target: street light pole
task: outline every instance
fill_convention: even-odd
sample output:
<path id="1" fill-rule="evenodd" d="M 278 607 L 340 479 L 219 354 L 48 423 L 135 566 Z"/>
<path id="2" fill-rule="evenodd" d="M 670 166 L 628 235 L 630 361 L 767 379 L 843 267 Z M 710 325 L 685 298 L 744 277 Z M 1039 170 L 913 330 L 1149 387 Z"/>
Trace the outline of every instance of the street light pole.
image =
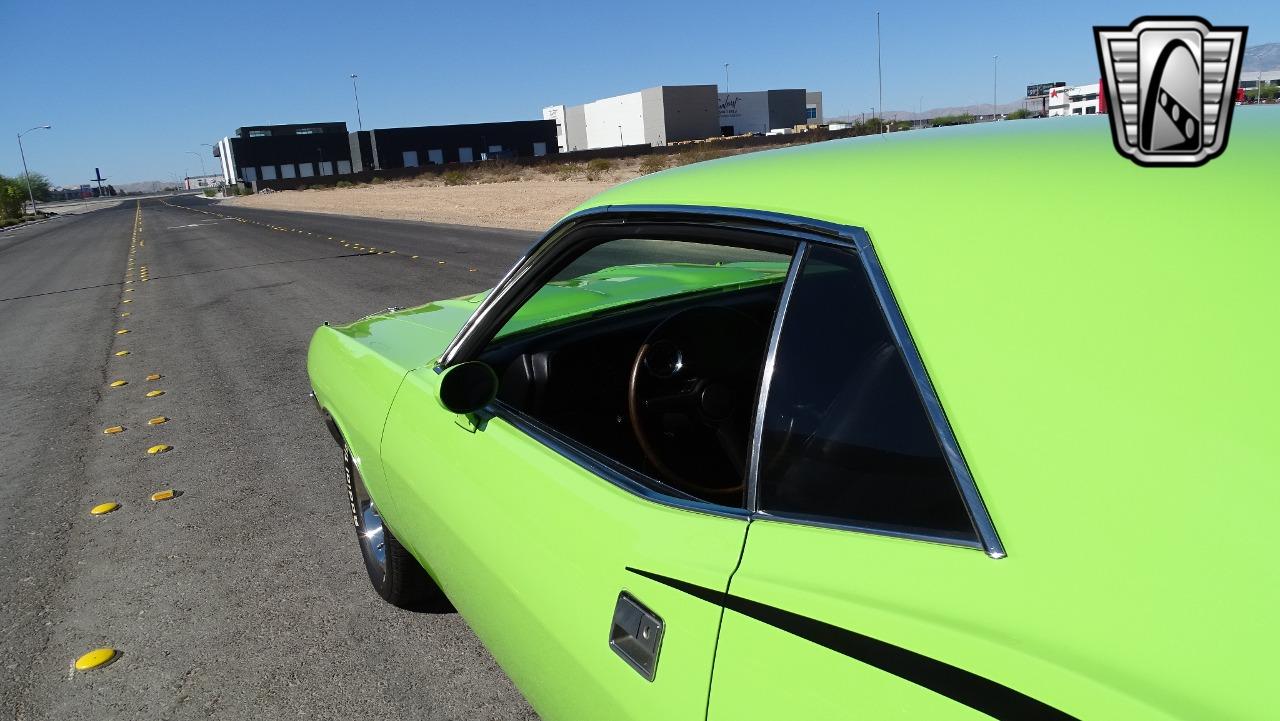
<path id="1" fill-rule="evenodd" d="M 876 11 L 876 18 L 877 59 L 878 91 L 878 104 L 883 114 L 883 87 L 882 76 L 881 53 L 880 24 L 880 12 Z"/>
<path id="2" fill-rule="evenodd" d="M 361 113 L 359 104 L 357 83 L 358 75 L 356 74 L 351 74 L 350 76 L 353 86 L 353 95 L 354 95 L 358 121 L 358 128 L 361 132 L 363 130 Z"/>
<path id="3" fill-rule="evenodd" d="M 623 125 L 618 125 L 620 140 L 620 147 L 625 147 L 625 142 L 623 134 Z"/>
<path id="4" fill-rule="evenodd" d="M 998 55 L 993 55 L 993 121 L 997 120 L 997 89 L 998 67 Z"/>
<path id="5" fill-rule="evenodd" d="M 725 89 L 724 91 L 726 95 L 729 93 L 729 73 L 730 63 L 724 63 L 723 67 L 725 71 Z"/>
<path id="6" fill-rule="evenodd" d="M 185 151 L 189 154 L 192 154 L 196 156 L 200 162 L 202 173 L 202 177 L 207 177 L 207 171 L 201 154 L 194 151 Z"/>
<path id="7" fill-rule="evenodd" d="M 17 138 L 20 150 L 20 156 L 22 160 L 24 175 L 29 194 L 33 215 L 37 214 L 37 207 L 25 158 L 25 154 L 22 143 L 21 137 L 27 133 L 40 129 L 51 129 L 51 125 L 44 125 L 31 128 L 27 130 L 17 134 Z"/>

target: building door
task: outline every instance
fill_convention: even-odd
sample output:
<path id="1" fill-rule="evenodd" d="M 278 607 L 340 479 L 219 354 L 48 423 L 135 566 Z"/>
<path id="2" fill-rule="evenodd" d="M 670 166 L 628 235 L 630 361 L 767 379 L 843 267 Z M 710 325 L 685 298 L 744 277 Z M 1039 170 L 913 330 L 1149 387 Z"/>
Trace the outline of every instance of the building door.
<path id="1" fill-rule="evenodd" d="M 473 149 L 469 147 L 458 148 L 459 162 L 466 163 L 474 162 Z"/>
<path id="2" fill-rule="evenodd" d="M 403 159 L 403 167 L 409 168 L 410 167 L 419 167 L 417 151 L 403 151 L 402 155 Z"/>
<path id="3" fill-rule="evenodd" d="M 442 149 L 430 149 L 428 152 L 428 160 L 429 164 L 442 165 L 444 162 Z"/>

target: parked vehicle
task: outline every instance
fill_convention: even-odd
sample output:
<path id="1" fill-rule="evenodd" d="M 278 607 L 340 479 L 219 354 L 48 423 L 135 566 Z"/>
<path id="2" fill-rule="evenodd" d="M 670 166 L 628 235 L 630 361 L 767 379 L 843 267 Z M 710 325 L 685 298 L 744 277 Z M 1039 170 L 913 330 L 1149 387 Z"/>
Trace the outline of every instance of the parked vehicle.
<path id="1" fill-rule="evenodd" d="M 694 164 L 608 190 L 550 230 L 492 291 L 318 329 L 307 362 L 317 404 L 342 450 L 360 548 L 375 589 L 397 606 L 454 605 L 545 719 L 1259 719 L 1274 716 L 1272 651 L 1280 642 L 1276 515 L 1280 510 L 1280 347 L 1275 339 L 1280 245 L 1258 213 L 1229 212 L 1279 185 L 1280 115 L 1238 111 L 1228 153 L 1202 168 L 1141 168 L 1115 153 L 1104 118 L 965 126 L 827 143 Z"/>

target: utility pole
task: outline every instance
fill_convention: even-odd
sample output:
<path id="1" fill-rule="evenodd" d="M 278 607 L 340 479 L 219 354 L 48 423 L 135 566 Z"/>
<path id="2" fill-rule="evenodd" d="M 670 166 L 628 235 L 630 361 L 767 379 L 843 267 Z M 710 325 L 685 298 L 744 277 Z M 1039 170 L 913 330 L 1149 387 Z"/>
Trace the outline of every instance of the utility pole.
<path id="1" fill-rule="evenodd" d="M 106 178 L 101 177 L 100 168 L 95 168 L 95 179 L 90 180 L 96 180 L 99 190 L 99 198 L 105 197 L 105 195 L 102 184 Z M 171 176 L 175 174 L 170 173 Z M 176 185 L 176 178 L 175 183 Z"/>
<path id="2" fill-rule="evenodd" d="M 625 141 L 623 135 L 623 125 L 618 125 L 620 141 L 620 147 L 625 147 Z"/>
<path id="3" fill-rule="evenodd" d="M 23 148 L 21 139 L 23 135 L 38 129 L 51 129 L 51 125 L 44 125 L 32 128 L 17 134 L 17 138 L 20 149 L 20 155 L 22 160 L 24 175 L 28 189 L 30 202 L 31 202 L 33 215 L 37 214 L 37 207 L 25 158 L 25 153 Z"/>
<path id="4" fill-rule="evenodd" d="M 357 112 L 358 124 L 358 128 L 361 132 L 363 130 L 362 121 L 358 97 L 358 89 L 357 84 L 358 74 L 351 74 L 350 77 L 352 81 L 353 89 L 353 93 L 355 100 L 355 104 Z"/>
<path id="5" fill-rule="evenodd" d="M 724 91 L 726 95 L 729 93 L 729 73 L 730 63 L 724 63 L 723 65 L 725 73 L 725 87 Z"/>
<path id="6" fill-rule="evenodd" d="M 880 17 L 880 12 L 876 11 L 876 34 L 877 56 L 878 94 L 878 105 L 883 113 L 883 86 L 882 75 L 881 52 Z"/>
<path id="7" fill-rule="evenodd" d="M 997 89 L 998 67 L 998 55 L 993 55 L 993 122 L 997 120 Z"/>

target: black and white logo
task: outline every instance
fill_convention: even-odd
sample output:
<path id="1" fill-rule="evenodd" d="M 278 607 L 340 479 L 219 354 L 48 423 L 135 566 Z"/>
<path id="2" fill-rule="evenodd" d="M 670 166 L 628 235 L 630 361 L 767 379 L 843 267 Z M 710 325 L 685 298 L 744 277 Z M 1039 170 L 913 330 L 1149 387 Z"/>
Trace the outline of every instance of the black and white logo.
<path id="1" fill-rule="evenodd" d="M 1200 166 L 1225 151 L 1239 77 L 1247 27 L 1214 27 L 1199 17 L 1141 17 L 1127 27 L 1094 27 L 1095 37 L 1108 105 L 1113 138 L 1117 151 L 1143 166 Z"/>

